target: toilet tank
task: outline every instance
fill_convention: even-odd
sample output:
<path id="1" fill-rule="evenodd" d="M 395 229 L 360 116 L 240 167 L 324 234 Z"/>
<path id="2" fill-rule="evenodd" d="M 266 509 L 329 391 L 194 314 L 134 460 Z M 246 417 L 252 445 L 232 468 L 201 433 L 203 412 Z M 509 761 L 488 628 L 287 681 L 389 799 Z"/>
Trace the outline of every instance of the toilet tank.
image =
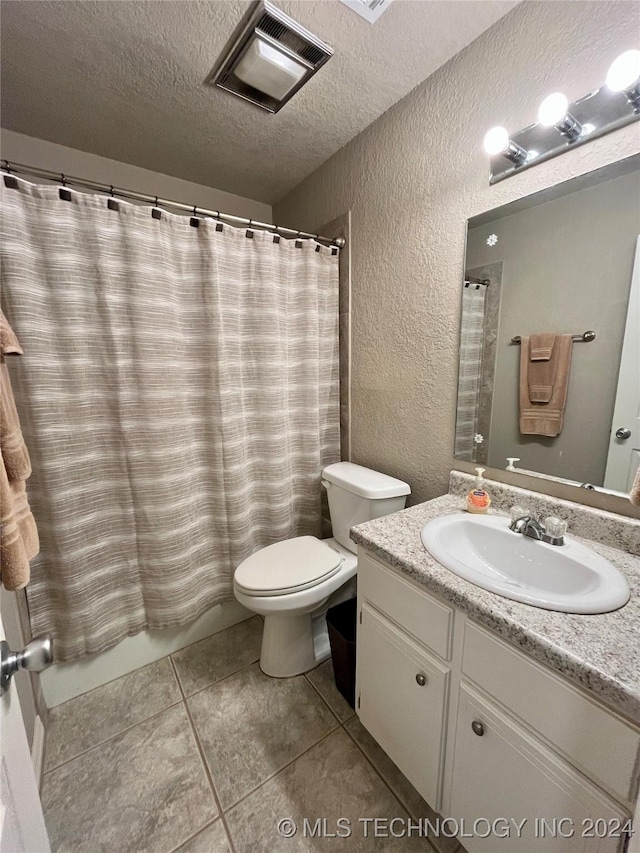
<path id="1" fill-rule="evenodd" d="M 404 509 L 410 486 L 402 481 L 384 474 L 350 462 L 341 462 L 327 466 L 322 473 L 322 481 L 327 491 L 330 514 L 334 538 L 344 547 L 355 553 L 357 546 L 349 537 L 349 532 L 352 526 Z"/>

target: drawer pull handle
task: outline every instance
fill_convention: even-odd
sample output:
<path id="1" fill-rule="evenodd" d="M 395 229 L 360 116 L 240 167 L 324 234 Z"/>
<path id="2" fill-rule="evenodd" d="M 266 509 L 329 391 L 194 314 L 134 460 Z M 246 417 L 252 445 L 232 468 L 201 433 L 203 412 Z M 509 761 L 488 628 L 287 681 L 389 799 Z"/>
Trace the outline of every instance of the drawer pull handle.
<path id="1" fill-rule="evenodd" d="M 425 675 L 421 673 L 419 673 L 415 676 L 417 684 L 422 687 L 426 685 L 427 679 Z"/>
<path id="2" fill-rule="evenodd" d="M 483 736 L 485 732 L 484 726 L 482 722 L 474 720 L 471 725 L 473 732 L 478 736 Z"/>

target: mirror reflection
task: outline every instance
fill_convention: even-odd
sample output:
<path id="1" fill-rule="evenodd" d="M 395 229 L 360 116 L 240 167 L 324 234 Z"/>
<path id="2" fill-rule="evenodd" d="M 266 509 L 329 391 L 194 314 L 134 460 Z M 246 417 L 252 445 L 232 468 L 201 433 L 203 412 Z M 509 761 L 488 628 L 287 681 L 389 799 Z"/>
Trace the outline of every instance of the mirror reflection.
<path id="1" fill-rule="evenodd" d="M 608 167 L 469 220 L 463 287 L 455 458 L 496 467 L 520 470 L 623 492 L 628 492 L 640 459 L 640 199 L 640 159 L 634 157 L 614 167 Z"/>

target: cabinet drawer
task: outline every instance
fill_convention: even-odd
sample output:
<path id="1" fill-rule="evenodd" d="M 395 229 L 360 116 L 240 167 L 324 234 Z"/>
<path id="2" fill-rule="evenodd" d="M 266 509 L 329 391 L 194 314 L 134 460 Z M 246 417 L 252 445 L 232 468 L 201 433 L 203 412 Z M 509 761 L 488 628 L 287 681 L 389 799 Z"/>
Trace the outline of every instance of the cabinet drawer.
<path id="1" fill-rule="evenodd" d="M 450 660 L 453 617 L 453 608 L 440 602 L 430 595 L 396 573 L 385 568 L 359 547 L 358 556 L 358 587 L 361 600 L 371 602 L 376 608 L 389 617 L 420 642 L 446 660 Z"/>
<path id="2" fill-rule="evenodd" d="M 440 804 L 445 718 L 447 705 L 449 670 L 406 636 L 394 625 L 366 604 L 362 604 L 362 622 L 358 625 L 357 673 L 358 714 L 362 723 L 424 798 L 437 810 Z"/>
<path id="3" fill-rule="evenodd" d="M 453 767 L 450 815 L 472 830 L 475 820 L 480 822 L 478 833 L 460 839 L 470 853 L 619 853 L 626 837 L 623 831 L 630 815 L 611 798 L 573 769 L 570 765 L 540 743 L 508 716 L 463 684 L 460 691 Z M 499 832 L 489 834 L 486 827 L 498 821 Z M 596 822 L 607 831 L 598 833 L 592 830 Z M 500 838 L 505 823 L 510 833 Z M 522 827 L 520 833 L 516 832 L 514 821 Z M 561 826 L 561 832 L 554 833 L 553 826 Z"/>
<path id="4" fill-rule="evenodd" d="M 478 626 L 468 621 L 466 626 L 462 670 L 467 676 L 543 736 L 575 765 L 623 801 L 629 801 L 633 795 L 634 771 L 640 743 L 640 734 L 637 729 L 554 674 Z"/>

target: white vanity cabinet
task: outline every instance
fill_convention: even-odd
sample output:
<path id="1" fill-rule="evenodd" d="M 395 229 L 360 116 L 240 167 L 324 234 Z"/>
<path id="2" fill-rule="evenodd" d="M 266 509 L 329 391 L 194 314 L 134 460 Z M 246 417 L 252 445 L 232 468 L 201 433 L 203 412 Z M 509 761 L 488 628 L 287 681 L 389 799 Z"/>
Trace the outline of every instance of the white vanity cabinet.
<path id="1" fill-rule="evenodd" d="M 364 602 L 361 611 L 362 620 L 359 627 L 358 658 L 359 684 L 358 713 L 363 724 L 398 766 L 402 767 L 405 775 L 430 803 L 439 803 L 445 723 L 445 715 L 449 670 L 374 609 Z"/>
<path id="2" fill-rule="evenodd" d="M 496 853 L 501 847 L 494 834 L 489 834 L 490 825 L 498 819 L 498 829 L 512 820 L 522 827 L 519 834 L 512 823 L 509 839 L 504 841 L 504 849 L 512 853 L 528 853 L 539 850 L 543 853 L 587 853 L 617 853 L 629 815 L 621 806 L 576 771 L 511 718 L 463 683 L 459 693 L 455 739 L 453 747 L 451 796 L 447 813 L 471 827 L 480 818 L 479 834 L 464 841 L 470 853 Z M 596 832 L 607 836 L 598 839 Z"/>
<path id="3" fill-rule="evenodd" d="M 470 853 L 621 853 L 625 848 L 627 824 L 635 807 L 640 759 L 640 729 L 568 681 L 532 659 L 360 547 L 358 578 L 357 710 L 360 720 L 431 806 L 471 833 L 459 838 Z M 498 831 L 486 833 L 493 820 Z"/>
<path id="4" fill-rule="evenodd" d="M 363 724 L 433 808 L 440 808 L 444 765 L 444 751 L 449 692 L 451 640 L 453 625 L 453 608 L 439 601 L 360 551 L 358 588 L 359 614 L 356 675 L 357 712 Z"/>

